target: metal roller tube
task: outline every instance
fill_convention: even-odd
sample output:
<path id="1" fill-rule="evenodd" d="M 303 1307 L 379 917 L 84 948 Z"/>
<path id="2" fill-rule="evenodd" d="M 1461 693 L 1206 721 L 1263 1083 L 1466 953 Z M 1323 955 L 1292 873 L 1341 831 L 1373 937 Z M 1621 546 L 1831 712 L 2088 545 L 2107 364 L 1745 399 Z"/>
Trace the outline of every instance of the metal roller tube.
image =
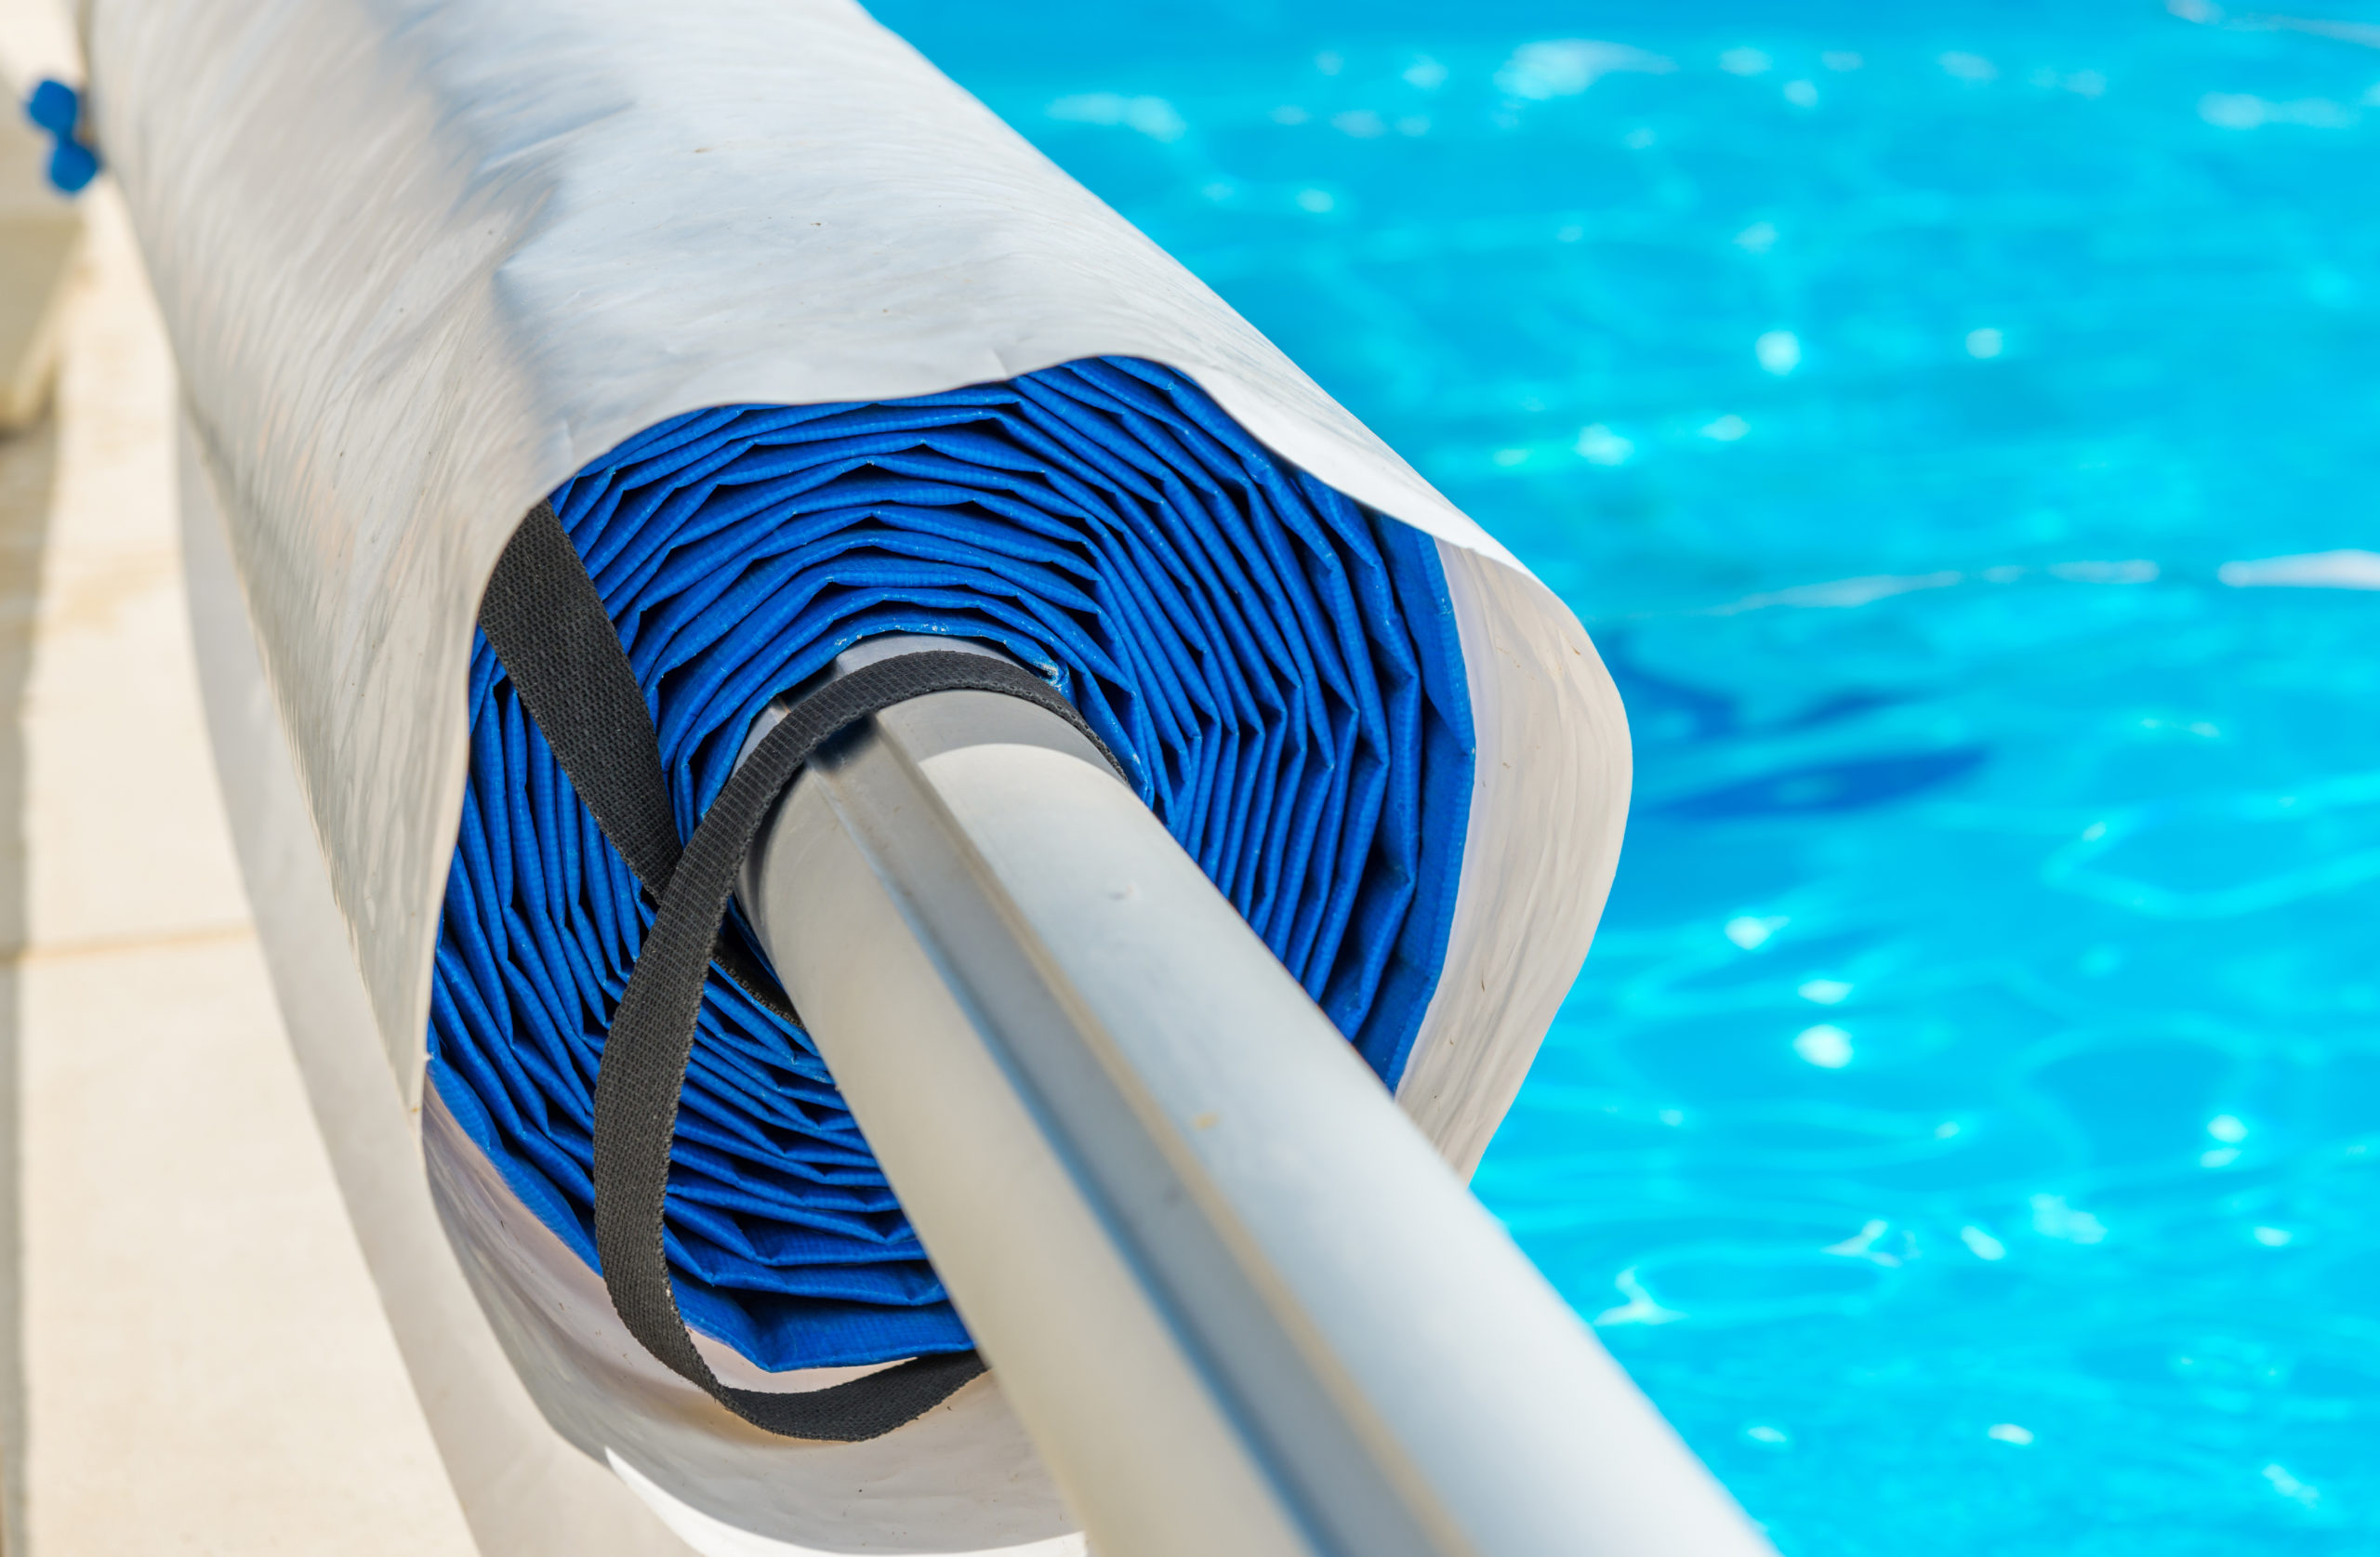
<path id="1" fill-rule="evenodd" d="M 1164 828 L 1074 730 L 1039 709 L 996 694 L 948 692 L 904 704 L 839 739 L 797 781 L 747 865 L 740 898 L 972 1332 L 1103 1557 L 1753 1557 L 1769 1550 L 1756 1530 L 1400 1111 L 1348 1044 Z M 838 669 L 919 644 L 888 638 L 845 654 Z"/>

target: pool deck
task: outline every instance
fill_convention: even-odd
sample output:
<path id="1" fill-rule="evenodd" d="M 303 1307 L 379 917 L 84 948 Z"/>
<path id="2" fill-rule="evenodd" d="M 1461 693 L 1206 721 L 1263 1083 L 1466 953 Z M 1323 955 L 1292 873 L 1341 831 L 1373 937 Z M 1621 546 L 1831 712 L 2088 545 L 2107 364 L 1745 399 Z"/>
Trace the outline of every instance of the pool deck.
<path id="1" fill-rule="evenodd" d="M 303 1553 L 310 1557 L 457 1557 L 473 1550 L 347 1221 L 285 1041 L 235 864 L 204 732 L 182 587 L 175 507 L 171 360 L 120 206 L 103 181 L 84 201 L 86 244 L 64 299 L 62 364 L 48 417 L 0 441 L 0 1448 L 8 1557 Z M 14 100 L 27 76 L 73 73 L 71 34 L 48 0 L 0 0 L 0 75 Z"/>

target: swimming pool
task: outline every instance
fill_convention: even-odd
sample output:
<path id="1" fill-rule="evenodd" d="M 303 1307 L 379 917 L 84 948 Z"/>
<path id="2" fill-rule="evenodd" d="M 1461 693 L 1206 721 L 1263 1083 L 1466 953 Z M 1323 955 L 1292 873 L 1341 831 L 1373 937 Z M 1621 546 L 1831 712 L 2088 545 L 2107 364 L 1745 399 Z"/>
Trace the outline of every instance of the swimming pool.
<path id="1" fill-rule="evenodd" d="M 877 12 L 1186 262 L 1562 591 L 1595 633 L 1628 699 L 1638 750 L 1635 819 L 1602 937 L 1476 1186 L 1788 1553 L 2339 1554 L 2380 1542 L 2380 5 L 2330 3 L 2316 19 L 2228 18 L 2209 1 L 1931 7 L 1922 23 L 1848 5 L 1784 7 L 1235 1 L 1203 8 L 1047 0 L 1024 14 L 934 0 L 884 0 Z"/>

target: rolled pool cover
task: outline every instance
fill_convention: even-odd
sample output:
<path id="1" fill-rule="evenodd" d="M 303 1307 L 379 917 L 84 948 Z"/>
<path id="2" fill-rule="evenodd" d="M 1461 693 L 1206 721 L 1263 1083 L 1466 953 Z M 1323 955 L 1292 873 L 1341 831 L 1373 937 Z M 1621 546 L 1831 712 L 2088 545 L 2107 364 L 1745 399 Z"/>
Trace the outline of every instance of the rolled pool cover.
<path id="1" fill-rule="evenodd" d="M 681 838 L 721 789 L 760 708 L 855 642 L 895 631 L 995 643 L 1071 697 L 1145 800 L 1387 1082 L 1396 1081 L 1437 978 L 1452 912 L 1473 774 L 1468 700 L 1442 572 L 1426 540 L 1282 465 L 1170 369 L 1125 360 L 1070 363 L 1001 384 L 875 405 L 721 408 L 666 422 L 589 466 L 556 494 L 555 508 L 602 596 L 653 713 Z M 431 1067 L 440 1099 L 546 1225 L 593 1264 L 593 1076 L 652 906 L 565 777 L 483 634 L 471 661 L 472 761 L 432 983 Z M 771 1371 L 965 1350 L 971 1344 L 827 1075 L 800 1030 L 714 970 L 683 1094 L 667 1234 L 682 1311 L 698 1328 Z"/>
<path id="2" fill-rule="evenodd" d="M 463 1505 L 484 1549 L 510 1552 L 855 1550 L 1069 1550 L 1071 1525 L 989 1378 L 897 1432 L 856 1445 L 767 1438 L 735 1421 L 628 1339 L 590 1264 L 589 1094 L 602 1036 L 652 908 L 562 773 L 473 620 L 491 571 L 525 511 L 550 497 L 646 694 L 681 835 L 700 820 L 762 706 L 870 636 L 926 633 L 998 648 L 1069 698 L 1145 800 L 1461 1172 L 1476 1162 L 1586 949 L 1616 856 L 1627 790 L 1626 732 L 1607 677 L 1564 606 L 1201 285 L 895 38 L 842 0 L 685 5 L 664 29 L 625 0 L 89 3 L 92 129 L 131 211 L 183 373 L 185 530 L 202 672 L 234 829 L 290 1029 L 365 1250 Z M 810 1386 L 969 1341 L 804 1035 L 714 973 L 682 1102 L 666 1230 L 681 1304 L 712 1368 L 746 1388 Z"/>

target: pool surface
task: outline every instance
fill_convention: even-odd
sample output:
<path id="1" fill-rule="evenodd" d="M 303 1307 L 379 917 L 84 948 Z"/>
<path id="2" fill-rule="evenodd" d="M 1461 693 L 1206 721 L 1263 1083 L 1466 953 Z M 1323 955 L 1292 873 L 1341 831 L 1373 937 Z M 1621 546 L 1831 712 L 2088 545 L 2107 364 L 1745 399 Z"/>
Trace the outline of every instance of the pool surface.
<path id="1" fill-rule="evenodd" d="M 1188 264 L 1561 591 L 1594 632 L 1630 704 L 1639 786 L 1626 854 L 1598 945 L 1476 1187 L 1786 1552 L 2325 1557 L 2380 1550 L 2380 4 L 2336 0 L 2308 17 L 2228 16 L 2209 1 L 1883 7 L 1228 1 L 1204 7 L 1045 0 L 1029 8 L 886 0 L 874 9 Z"/>

